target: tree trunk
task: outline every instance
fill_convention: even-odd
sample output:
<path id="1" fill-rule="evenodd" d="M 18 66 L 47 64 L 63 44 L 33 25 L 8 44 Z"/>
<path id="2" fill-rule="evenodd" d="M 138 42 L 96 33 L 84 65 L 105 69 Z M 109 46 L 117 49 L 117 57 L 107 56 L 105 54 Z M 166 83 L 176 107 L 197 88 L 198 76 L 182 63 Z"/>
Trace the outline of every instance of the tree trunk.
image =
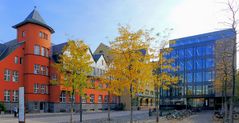
<path id="1" fill-rule="evenodd" d="M 236 74 L 236 69 L 235 71 L 237 62 L 236 60 L 237 50 L 237 34 L 235 25 L 233 23 L 233 26 L 232 26 L 234 30 L 236 35 L 234 40 L 233 41 L 233 47 L 232 62 L 232 95 L 230 99 L 230 107 L 229 118 L 229 122 L 232 123 L 234 122 L 233 117 L 234 104 L 235 90 Z M 234 18 L 234 15 L 233 16 Z M 234 19 L 235 21 L 235 18 Z"/>
<path id="2" fill-rule="evenodd" d="M 80 96 L 80 122 L 82 122 L 82 96 Z"/>
<path id="3" fill-rule="evenodd" d="M 71 92 L 71 107 L 70 105 L 71 109 L 70 108 L 71 112 L 70 123 L 73 123 L 73 105 L 74 101 L 73 100 L 74 92 Z"/>
<path id="4" fill-rule="evenodd" d="M 226 123 L 228 119 L 228 103 L 226 98 L 228 97 L 225 96 L 224 109 L 224 123 Z"/>
<path id="5" fill-rule="evenodd" d="M 156 86 L 156 100 L 155 98 L 156 103 L 155 108 L 156 106 L 156 113 L 157 111 L 156 116 L 156 122 L 158 123 L 159 121 L 159 95 L 158 90 L 159 92 L 158 86 Z"/>
<path id="6" fill-rule="evenodd" d="M 130 90 L 130 123 L 133 123 L 133 106 L 132 93 L 132 85 L 131 83 Z"/>
<path id="7" fill-rule="evenodd" d="M 231 96 L 230 101 L 229 114 L 229 123 L 233 123 L 233 98 Z"/>
<path id="8" fill-rule="evenodd" d="M 110 92 L 108 90 L 108 101 L 107 99 L 108 106 L 107 104 L 108 108 L 108 121 L 110 121 Z"/>

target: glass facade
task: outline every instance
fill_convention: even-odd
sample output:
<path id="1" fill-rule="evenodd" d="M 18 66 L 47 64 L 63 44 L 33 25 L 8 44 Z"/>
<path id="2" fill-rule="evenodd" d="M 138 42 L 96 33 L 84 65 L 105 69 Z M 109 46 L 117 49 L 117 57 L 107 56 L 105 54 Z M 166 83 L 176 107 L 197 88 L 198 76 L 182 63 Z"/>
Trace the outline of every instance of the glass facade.
<path id="1" fill-rule="evenodd" d="M 182 98 L 186 99 L 187 105 L 196 106 L 201 106 L 208 103 L 208 99 L 215 97 L 213 85 L 214 80 L 215 76 L 215 52 L 214 50 L 216 41 L 222 38 L 222 33 L 225 34 L 224 37 L 234 36 L 232 30 L 228 29 L 229 30 L 224 30 L 216 32 L 193 36 L 180 39 L 176 39 L 174 44 L 170 44 L 170 47 L 173 48 L 173 53 L 172 51 L 171 56 L 167 56 L 175 59 L 175 63 L 179 68 L 176 73 L 179 77 L 179 82 L 177 88 L 171 87 L 167 90 L 161 90 L 161 98 L 165 99 L 166 98 L 170 97 L 170 99 L 177 99 Z"/>

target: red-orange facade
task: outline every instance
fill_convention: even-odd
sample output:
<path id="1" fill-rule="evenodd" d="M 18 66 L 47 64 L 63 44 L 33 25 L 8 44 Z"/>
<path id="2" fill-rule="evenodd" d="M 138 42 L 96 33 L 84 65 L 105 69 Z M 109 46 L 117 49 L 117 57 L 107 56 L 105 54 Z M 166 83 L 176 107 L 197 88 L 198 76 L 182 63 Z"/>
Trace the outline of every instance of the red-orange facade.
<path id="1" fill-rule="evenodd" d="M 35 8 L 23 22 L 22 22 L 12 27 L 17 30 L 17 38 L 13 40 L 0 45 L 0 102 L 4 103 L 4 104 L 9 111 L 13 109 L 13 107 L 18 106 L 18 91 L 19 87 L 24 87 L 25 91 L 26 109 L 30 112 L 41 112 L 39 111 L 50 112 L 69 111 L 69 103 L 70 97 L 66 90 L 63 86 L 57 85 L 53 85 L 50 83 L 51 79 L 57 79 L 57 74 L 51 66 L 51 64 L 55 62 L 52 57 L 52 54 L 54 46 L 51 45 L 51 35 L 55 31 L 49 26 L 48 26 L 39 14 Z M 88 110 L 95 110 L 104 109 L 106 104 L 107 92 L 101 91 L 94 89 L 88 89 L 85 91 L 88 98 L 85 98 L 83 106 L 83 109 Z M 80 101 L 79 95 L 75 95 L 75 110 L 78 110 L 79 99 Z M 88 81 L 94 81 L 96 87 L 98 85 L 98 81 L 97 77 L 90 76 Z M 115 97 L 111 99 L 111 103 L 118 103 L 120 99 Z"/>

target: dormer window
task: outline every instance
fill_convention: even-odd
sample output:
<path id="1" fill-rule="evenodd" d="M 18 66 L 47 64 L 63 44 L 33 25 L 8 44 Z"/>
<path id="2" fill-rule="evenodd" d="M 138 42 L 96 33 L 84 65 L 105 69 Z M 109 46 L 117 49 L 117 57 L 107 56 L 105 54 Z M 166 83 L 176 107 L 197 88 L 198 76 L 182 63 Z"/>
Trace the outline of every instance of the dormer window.
<path id="1" fill-rule="evenodd" d="M 26 35 L 25 31 L 22 31 L 22 37 L 25 37 Z"/>

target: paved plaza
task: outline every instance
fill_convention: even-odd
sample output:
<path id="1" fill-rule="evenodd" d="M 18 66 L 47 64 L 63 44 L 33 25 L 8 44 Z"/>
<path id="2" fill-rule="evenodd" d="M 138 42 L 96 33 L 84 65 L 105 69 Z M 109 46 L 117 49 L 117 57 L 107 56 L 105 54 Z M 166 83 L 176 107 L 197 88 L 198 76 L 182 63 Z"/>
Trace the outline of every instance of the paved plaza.
<path id="1" fill-rule="evenodd" d="M 83 122 L 86 123 L 125 123 L 129 122 L 130 118 L 130 112 L 128 111 L 112 111 L 111 114 L 112 121 L 110 122 L 107 121 L 107 112 L 84 112 L 83 117 Z M 69 113 L 39 113 L 37 114 L 27 114 L 26 117 L 26 122 L 29 123 L 66 123 L 69 121 L 70 115 Z M 213 121 L 212 116 L 212 111 L 204 111 L 191 116 L 182 120 L 167 120 L 163 117 L 160 118 L 160 123 L 221 123 L 221 121 Z M 134 121 L 136 123 L 155 123 L 155 117 L 149 117 L 148 115 L 148 111 L 134 111 L 134 117 L 133 115 Z M 0 115 L 0 123 L 17 123 L 18 119 L 13 117 L 13 115 Z M 79 122 L 79 114 L 74 114 L 74 120 L 76 123 Z M 239 123 L 239 120 L 234 123 Z"/>

